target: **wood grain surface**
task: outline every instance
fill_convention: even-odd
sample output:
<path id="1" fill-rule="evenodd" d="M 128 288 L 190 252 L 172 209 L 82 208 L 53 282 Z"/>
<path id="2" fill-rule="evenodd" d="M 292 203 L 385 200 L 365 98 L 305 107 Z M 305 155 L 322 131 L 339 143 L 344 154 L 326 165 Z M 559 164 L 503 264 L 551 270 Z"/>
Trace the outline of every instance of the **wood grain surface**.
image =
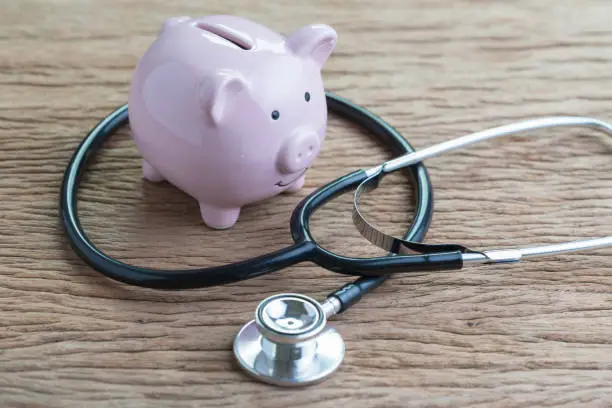
<path id="1" fill-rule="evenodd" d="M 165 18 L 176 15 L 239 14 L 286 33 L 308 23 L 325 22 L 339 31 L 339 45 L 324 69 L 325 87 L 367 107 L 393 124 L 418 148 L 478 130 L 536 116 L 560 114 L 589 115 L 612 121 L 612 2 L 553 0 L 530 1 L 424 0 L 210 1 L 116 0 L 2 0 L 0 18 L 0 407 L 183 407 L 226 406 L 265 407 L 443 407 L 612 406 L 612 250 L 602 250 L 529 260 L 517 265 L 467 267 L 460 271 L 416 274 L 393 278 L 332 323 L 346 339 L 347 356 L 339 371 L 325 383 L 301 390 L 284 390 L 252 381 L 233 363 L 232 338 L 263 297 L 282 291 L 297 291 L 320 298 L 349 279 L 307 263 L 246 282 L 201 290 L 166 292 L 131 287 L 108 280 L 85 265 L 71 250 L 58 223 L 58 194 L 63 171 L 78 141 L 105 115 L 126 101 L 132 70 Z M 436 211 L 427 242 L 455 242 L 479 248 L 549 243 L 609 235 L 612 218 L 612 166 L 610 144 L 593 132 L 563 129 L 489 142 L 427 161 L 436 194 Z M 327 141 L 301 193 L 280 196 L 246 208 L 234 229 L 212 232 L 202 225 L 196 203 L 170 185 L 143 182 L 137 153 L 127 128 L 109 141 L 88 171 L 80 195 L 80 211 L 87 233 L 106 252 L 128 263 L 159 268 L 217 265 L 262 254 L 291 243 L 287 221 L 295 204 L 314 188 L 352 170 L 369 167 L 392 156 L 365 133 L 332 116 Z M 381 255 L 351 227 L 349 194 L 320 210 L 312 224 L 316 239 L 334 251 L 359 256 Z M 409 225 L 413 209 L 411 188 L 400 173 L 385 180 L 377 195 L 368 199 L 368 216 L 388 231 L 399 234 Z"/>

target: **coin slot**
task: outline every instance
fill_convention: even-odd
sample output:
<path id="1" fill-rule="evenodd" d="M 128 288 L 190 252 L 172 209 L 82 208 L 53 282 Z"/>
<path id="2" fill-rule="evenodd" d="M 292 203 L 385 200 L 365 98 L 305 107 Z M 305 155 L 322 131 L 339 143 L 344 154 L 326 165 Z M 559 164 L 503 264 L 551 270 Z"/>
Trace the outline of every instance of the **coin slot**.
<path id="1" fill-rule="evenodd" d="M 244 50 L 249 50 L 253 48 L 254 44 L 252 39 L 247 35 L 223 24 L 213 24 L 205 22 L 196 22 L 196 27 L 203 31 L 205 31 L 217 36 Z"/>

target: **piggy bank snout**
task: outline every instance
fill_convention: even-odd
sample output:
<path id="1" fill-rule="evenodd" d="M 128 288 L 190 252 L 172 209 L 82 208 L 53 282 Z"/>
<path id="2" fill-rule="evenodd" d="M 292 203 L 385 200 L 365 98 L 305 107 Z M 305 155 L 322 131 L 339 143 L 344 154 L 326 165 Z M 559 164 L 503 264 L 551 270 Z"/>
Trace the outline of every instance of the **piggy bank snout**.
<path id="1" fill-rule="evenodd" d="M 295 134 L 286 140 L 279 153 L 278 162 L 279 170 L 283 173 L 294 173 L 304 169 L 310 166 L 318 154 L 320 149 L 320 143 L 318 135 L 314 132 L 310 131 L 300 131 Z"/>

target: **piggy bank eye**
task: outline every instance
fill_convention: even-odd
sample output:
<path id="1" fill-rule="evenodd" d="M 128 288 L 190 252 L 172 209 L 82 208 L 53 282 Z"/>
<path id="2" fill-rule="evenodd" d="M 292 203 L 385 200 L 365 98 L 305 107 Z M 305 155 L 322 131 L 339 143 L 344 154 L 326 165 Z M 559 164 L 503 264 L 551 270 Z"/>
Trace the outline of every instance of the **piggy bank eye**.
<path id="1" fill-rule="evenodd" d="M 304 96 L 306 102 L 309 102 L 311 98 L 311 96 L 309 92 L 306 92 Z"/>
<path id="2" fill-rule="evenodd" d="M 276 110 L 274 110 L 271 115 L 272 119 L 274 120 L 278 120 L 280 116 L 280 113 Z"/>

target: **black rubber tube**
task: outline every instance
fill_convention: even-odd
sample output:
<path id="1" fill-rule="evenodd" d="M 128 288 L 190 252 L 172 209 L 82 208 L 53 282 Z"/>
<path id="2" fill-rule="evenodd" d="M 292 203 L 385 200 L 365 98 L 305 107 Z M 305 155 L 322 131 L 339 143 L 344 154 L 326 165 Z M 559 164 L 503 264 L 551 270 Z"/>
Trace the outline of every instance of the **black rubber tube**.
<path id="1" fill-rule="evenodd" d="M 61 189 L 60 206 L 61 219 L 72 248 L 90 266 L 108 277 L 131 285 L 168 290 L 189 289 L 226 284 L 256 277 L 305 261 L 312 261 L 336 272 L 358 276 L 359 265 L 368 264 L 368 259 L 341 257 L 323 249 L 313 241 L 308 228 L 308 218 L 300 220 L 300 212 L 307 208 L 310 214 L 325 202 L 343 192 L 362 179 L 365 173 L 358 171 L 331 182 L 312 193 L 299 204 L 292 216 L 291 226 L 295 245 L 251 259 L 217 267 L 174 270 L 160 270 L 138 267 L 123 263 L 106 255 L 89 240 L 78 219 L 77 206 L 78 184 L 88 161 L 109 137 L 120 127 L 128 122 L 127 105 L 124 105 L 99 123 L 86 137 L 76 150 L 67 167 Z M 369 131 L 397 154 L 414 151 L 408 142 L 394 129 L 385 122 L 365 109 L 331 93 L 327 93 L 329 112 L 335 112 Z M 420 163 L 406 169 L 416 187 L 416 208 L 414 220 L 405 239 L 420 241 L 424 238 L 431 222 L 433 210 L 433 194 L 429 177 L 424 166 Z M 362 277 L 352 284 L 360 288 L 360 296 L 381 284 L 389 275 Z M 379 275 L 385 272 L 386 266 L 382 265 Z M 392 264 L 391 257 L 381 257 Z M 348 308 L 350 299 L 345 299 Z M 339 260 L 338 264 L 334 266 L 334 260 Z"/>

